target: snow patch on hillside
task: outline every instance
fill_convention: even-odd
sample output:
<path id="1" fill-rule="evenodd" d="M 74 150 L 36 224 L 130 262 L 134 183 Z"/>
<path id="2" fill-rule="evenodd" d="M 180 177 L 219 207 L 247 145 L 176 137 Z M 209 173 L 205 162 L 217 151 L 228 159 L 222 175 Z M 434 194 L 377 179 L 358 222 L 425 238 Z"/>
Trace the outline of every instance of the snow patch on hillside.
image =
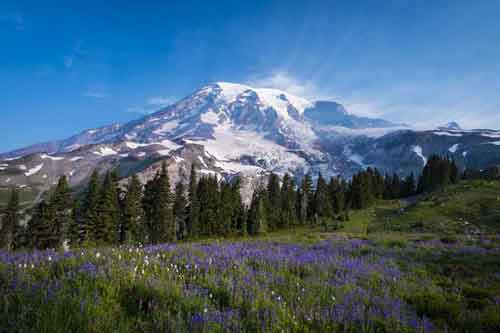
<path id="1" fill-rule="evenodd" d="M 460 137 L 463 135 L 459 133 L 452 133 L 444 131 L 440 131 L 438 132 L 433 132 L 433 134 L 440 136 L 445 136 Z"/>
<path id="2" fill-rule="evenodd" d="M 119 153 L 114 150 L 108 147 L 101 147 L 99 151 L 93 152 L 96 155 L 103 157 L 116 155 Z"/>
<path id="3" fill-rule="evenodd" d="M 496 133 L 481 133 L 481 136 L 489 138 L 500 138 L 500 133 L 494 132 Z"/>
<path id="4" fill-rule="evenodd" d="M 26 172 L 25 171 L 25 176 L 29 177 L 37 173 L 42 169 L 44 164 L 42 163 L 30 169 Z"/>
<path id="5" fill-rule="evenodd" d="M 455 153 L 460 145 L 461 144 L 455 144 L 451 146 L 448 150 L 449 152 L 454 153 Z"/>
<path id="6" fill-rule="evenodd" d="M 45 154 L 41 154 L 40 157 L 42 159 L 49 159 L 53 161 L 59 161 L 64 160 L 64 157 L 56 157 L 49 155 Z"/>
<path id="7" fill-rule="evenodd" d="M 423 155 L 422 148 L 419 146 L 417 145 L 412 147 L 412 151 L 423 160 L 423 165 L 425 166 L 427 163 L 427 158 Z"/>
<path id="8" fill-rule="evenodd" d="M 219 120 L 219 115 L 212 111 L 208 111 L 208 112 L 202 114 L 201 117 L 201 121 L 208 124 L 214 124 L 214 125 L 218 124 Z"/>
<path id="9" fill-rule="evenodd" d="M 162 124 L 159 128 L 153 131 L 154 134 L 161 135 L 165 134 L 175 129 L 176 129 L 179 124 L 179 122 L 175 120 L 167 122 L 166 122 Z"/>

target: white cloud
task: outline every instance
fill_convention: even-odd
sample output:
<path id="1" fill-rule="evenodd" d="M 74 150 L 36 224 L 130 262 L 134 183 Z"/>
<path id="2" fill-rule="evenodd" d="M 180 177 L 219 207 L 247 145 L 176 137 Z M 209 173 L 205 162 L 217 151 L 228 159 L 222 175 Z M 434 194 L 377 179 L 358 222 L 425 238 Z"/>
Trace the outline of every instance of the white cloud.
<path id="1" fill-rule="evenodd" d="M 492 101 L 486 102 L 479 96 L 471 96 L 471 93 L 459 86 L 450 85 L 446 89 L 437 83 L 418 83 L 412 82 L 400 83 L 396 86 L 377 86 L 364 89 L 350 89 L 349 85 L 340 90 L 322 86 L 317 81 L 300 79 L 285 71 L 275 71 L 268 75 L 253 75 L 244 82 L 251 86 L 258 87 L 276 88 L 312 100 L 331 100 L 343 104 L 348 112 L 360 116 L 383 118 L 398 123 L 403 123 L 419 129 L 429 129 L 452 121 L 456 121 L 465 128 L 496 127 L 500 126 L 499 104 Z"/>
<path id="2" fill-rule="evenodd" d="M 173 104 L 177 100 L 174 98 L 157 96 L 159 97 L 152 97 L 147 99 L 144 106 L 133 106 L 126 109 L 125 111 L 129 113 L 151 114 L 163 108 Z"/>
<path id="3" fill-rule="evenodd" d="M 246 80 L 246 83 L 251 86 L 258 88 L 272 88 L 282 90 L 291 94 L 314 100 L 323 99 L 329 95 L 320 90 L 318 86 L 313 82 L 308 80 L 301 80 L 284 71 L 276 71 L 269 75 L 253 75 Z"/>
<path id="4" fill-rule="evenodd" d="M 132 106 L 133 107 L 128 107 L 125 111 L 125 112 L 130 113 L 149 114 L 152 113 L 152 112 L 145 109 L 144 107 Z"/>
<path id="5" fill-rule="evenodd" d="M 153 106 L 158 106 L 162 107 L 170 105 L 174 103 L 176 101 L 172 98 L 167 97 L 163 97 L 159 96 L 161 97 L 154 97 L 150 98 L 147 100 L 147 104 Z"/>
<path id="6" fill-rule="evenodd" d="M 102 90 L 96 89 L 90 89 L 83 93 L 83 96 L 88 97 L 99 99 L 102 99 L 107 98 L 111 96 L 110 94 Z"/>

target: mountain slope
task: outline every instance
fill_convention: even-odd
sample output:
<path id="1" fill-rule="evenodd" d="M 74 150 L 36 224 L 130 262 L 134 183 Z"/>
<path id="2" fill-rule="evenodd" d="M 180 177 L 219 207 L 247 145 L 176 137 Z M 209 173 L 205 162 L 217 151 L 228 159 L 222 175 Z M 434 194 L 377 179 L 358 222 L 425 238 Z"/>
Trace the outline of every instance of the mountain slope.
<path id="1" fill-rule="evenodd" d="M 500 164 L 500 132 L 488 130 L 467 131 L 458 129 L 458 125 L 433 131 L 414 131 L 403 125 L 395 124 L 385 120 L 359 117 L 348 113 L 340 103 L 323 101 L 313 102 L 276 89 L 255 88 L 235 83 L 219 82 L 202 87 L 178 102 L 155 113 L 122 125 L 116 124 L 86 131 L 64 140 L 35 145 L 0 155 L 0 191 L 14 185 L 30 191 L 42 191 L 51 187 L 61 174 L 67 175 L 73 187 L 83 184 L 94 169 L 105 170 L 116 167 L 125 178 L 137 172 L 143 181 L 152 177 L 163 160 L 167 161 L 173 182 L 186 179 L 192 162 L 199 166 L 201 174 L 215 174 L 219 177 L 230 178 L 237 174 L 243 176 L 244 194 L 248 197 L 270 171 L 281 173 L 290 172 L 299 178 L 307 172 L 321 172 L 327 176 L 340 174 L 348 178 L 362 167 L 373 166 L 385 171 L 402 173 L 419 172 L 428 156 L 433 153 L 453 155 L 461 167 L 484 167 L 491 164 Z"/>

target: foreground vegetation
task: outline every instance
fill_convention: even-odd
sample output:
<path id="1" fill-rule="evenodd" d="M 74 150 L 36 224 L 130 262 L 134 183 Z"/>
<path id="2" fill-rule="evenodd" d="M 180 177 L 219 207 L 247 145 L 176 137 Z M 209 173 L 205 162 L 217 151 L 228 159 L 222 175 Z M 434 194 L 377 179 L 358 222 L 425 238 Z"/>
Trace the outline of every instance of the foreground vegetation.
<path id="1" fill-rule="evenodd" d="M 291 232 L 282 232 L 251 240 L 212 240 L 188 244 L 171 244 L 143 247 L 123 246 L 116 248 L 82 249 L 68 252 L 43 251 L 10 253 L 0 252 L 0 332 L 129 332 L 143 331 L 192 332 L 419 332 L 496 332 L 500 327 L 500 238 L 492 236 L 471 240 L 456 240 L 453 244 L 428 237 L 372 234 L 357 238 L 303 228 Z"/>

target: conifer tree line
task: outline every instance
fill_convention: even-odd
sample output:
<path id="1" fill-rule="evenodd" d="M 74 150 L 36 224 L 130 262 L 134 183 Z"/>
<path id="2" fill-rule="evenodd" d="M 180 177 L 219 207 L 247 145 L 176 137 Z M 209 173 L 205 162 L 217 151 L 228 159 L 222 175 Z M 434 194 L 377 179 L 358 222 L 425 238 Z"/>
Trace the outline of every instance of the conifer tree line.
<path id="1" fill-rule="evenodd" d="M 188 184 L 181 182 L 172 187 L 165 162 L 152 180 L 143 186 L 137 176 L 133 174 L 124 190 L 119 184 L 119 176 L 116 170 L 109 171 L 102 177 L 94 170 L 83 194 L 77 198 L 70 188 L 66 177 L 62 176 L 54 189 L 37 204 L 26 227 L 19 226 L 19 194 L 13 189 L 9 203 L 3 213 L 0 234 L 0 248 L 13 249 L 23 247 L 43 249 L 54 248 L 124 244 L 153 244 L 206 237 L 222 237 L 232 235 L 256 235 L 297 225 L 321 225 L 335 227 L 342 221 L 349 220 L 349 210 L 365 209 L 379 200 L 397 199 L 432 190 L 445 185 L 458 182 L 460 177 L 455 161 L 445 157 L 431 156 L 417 181 L 413 173 L 402 179 L 398 174 L 381 174 L 375 167 L 357 172 L 350 181 L 337 176 L 327 180 L 319 173 L 314 183 L 311 173 L 305 175 L 299 185 L 288 173 L 281 177 L 274 173 L 270 174 L 266 185 L 261 186 L 254 191 L 249 205 L 244 205 L 240 192 L 241 180 L 238 176 L 231 181 L 220 181 L 214 176 L 199 176 L 193 163 Z"/>

